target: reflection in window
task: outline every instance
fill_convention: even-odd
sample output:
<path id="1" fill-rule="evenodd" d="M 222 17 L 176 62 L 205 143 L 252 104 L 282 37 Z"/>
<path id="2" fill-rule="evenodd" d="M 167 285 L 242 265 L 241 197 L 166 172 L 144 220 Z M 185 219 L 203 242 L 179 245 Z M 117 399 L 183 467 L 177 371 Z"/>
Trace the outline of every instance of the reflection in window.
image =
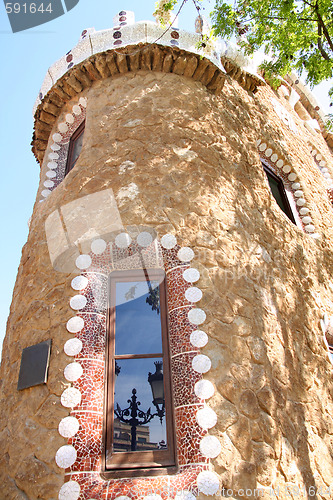
<path id="1" fill-rule="evenodd" d="M 276 175 L 263 163 L 263 167 L 267 177 L 271 192 L 277 203 L 281 209 L 294 224 L 296 224 L 295 220 L 284 186 L 282 179 Z"/>
<path id="2" fill-rule="evenodd" d="M 110 275 L 110 319 L 108 400 L 106 420 L 106 456 L 105 460 L 106 470 L 170 466 L 175 465 L 174 450 L 173 419 L 171 403 L 171 397 L 166 304 L 165 277 L 163 271 L 139 271 L 115 272 Z"/>
<path id="3" fill-rule="evenodd" d="M 78 158 L 82 149 L 84 132 L 85 122 L 82 123 L 77 129 L 72 136 L 70 140 L 65 174 L 66 175 L 72 170 L 75 165 Z"/>

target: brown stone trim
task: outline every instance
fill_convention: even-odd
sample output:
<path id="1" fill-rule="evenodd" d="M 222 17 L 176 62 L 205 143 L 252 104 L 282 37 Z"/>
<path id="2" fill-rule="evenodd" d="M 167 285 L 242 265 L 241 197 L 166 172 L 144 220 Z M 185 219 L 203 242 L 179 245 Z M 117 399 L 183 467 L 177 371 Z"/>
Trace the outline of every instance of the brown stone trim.
<path id="1" fill-rule="evenodd" d="M 240 67 L 228 58 L 222 56 L 221 61 L 228 75 L 229 76 L 234 79 L 245 89 L 252 92 L 256 92 L 258 86 L 262 86 L 266 83 L 261 79 L 252 74 L 250 74 L 245 71 Z"/>
<path id="2" fill-rule="evenodd" d="M 290 89 L 294 88 L 297 93 L 299 94 L 300 98 L 299 102 L 301 103 L 312 119 L 316 119 L 318 121 L 321 131 L 321 133 L 329 147 L 333 150 L 333 133 L 329 132 L 325 127 L 325 124 L 320 113 L 319 112 L 320 110 L 312 104 L 305 92 L 302 89 L 298 83 L 295 83 L 289 75 L 285 76 L 285 81 L 288 85 Z"/>
<path id="3" fill-rule="evenodd" d="M 92 85 L 94 81 L 112 77 L 132 71 L 158 71 L 182 75 L 199 81 L 215 94 L 220 93 L 223 87 L 226 75 L 207 59 L 181 49 L 155 44 L 139 44 L 102 52 L 93 55 L 84 61 L 76 65 L 60 78 L 50 90 L 36 110 L 32 149 L 33 153 L 40 164 L 42 163 L 50 134 L 56 120 L 60 114 L 63 105 L 73 97 Z"/>

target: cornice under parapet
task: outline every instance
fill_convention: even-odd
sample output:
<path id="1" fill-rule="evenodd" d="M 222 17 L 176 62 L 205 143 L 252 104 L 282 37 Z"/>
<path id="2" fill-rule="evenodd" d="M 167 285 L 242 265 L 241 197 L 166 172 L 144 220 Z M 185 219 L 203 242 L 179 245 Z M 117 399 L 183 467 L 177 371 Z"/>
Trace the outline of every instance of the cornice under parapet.
<path id="1" fill-rule="evenodd" d="M 258 87 L 266 84 L 265 80 L 258 75 L 250 73 L 243 69 L 236 63 L 229 58 L 224 56 L 221 57 L 221 62 L 226 72 L 230 77 L 234 79 L 246 90 L 251 91 L 255 93 Z"/>
<path id="2" fill-rule="evenodd" d="M 323 112 L 309 89 L 300 81 L 296 75 L 287 75 L 285 78 L 286 82 L 294 88 L 300 97 L 300 101 L 303 106 L 309 114 L 311 118 L 317 120 L 318 124 L 319 124 L 321 133 L 330 148 L 333 150 L 333 134 L 327 131 L 325 127 L 324 116 L 325 116 Z"/>
<path id="3" fill-rule="evenodd" d="M 96 81 L 108 78 L 114 78 L 132 71 L 136 72 L 141 70 L 148 71 L 157 71 L 167 73 L 172 73 L 190 78 L 200 82 L 207 87 L 207 89 L 215 94 L 220 94 L 226 78 L 226 74 L 207 58 L 201 56 L 182 49 L 156 44 L 144 44 L 140 43 L 95 54 L 69 69 L 51 88 L 38 106 L 35 115 L 35 121 L 32 145 L 32 150 L 38 162 L 42 163 L 50 134 L 55 122 L 61 111 L 64 104 L 89 87 Z"/>

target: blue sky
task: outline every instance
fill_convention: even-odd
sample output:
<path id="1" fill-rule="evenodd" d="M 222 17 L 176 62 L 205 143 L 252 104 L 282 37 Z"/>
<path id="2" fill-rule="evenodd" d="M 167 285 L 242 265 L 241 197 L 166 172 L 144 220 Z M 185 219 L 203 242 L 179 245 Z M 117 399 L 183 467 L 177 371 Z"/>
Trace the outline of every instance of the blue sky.
<path id="1" fill-rule="evenodd" d="M 0 126 L 0 139 L 2 162 L 2 180 L 0 187 L 1 233 L 0 255 L 2 266 L 0 294 L 0 346 L 4 336 L 11 298 L 21 255 L 21 250 L 26 241 L 28 233 L 27 221 L 31 215 L 39 180 L 39 166 L 33 156 L 30 145 L 33 127 L 32 109 L 45 75 L 49 66 L 76 45 L 83 29 L 91 27 L 100 30 L 112 27 L 113 16 L 121 9 L 135 11 L 136 21 L 147 19 L 153 20 L 154 0 L 135 1 L 129 0 L 120 3 L 108 0 L 80 0 L 77 6 L 64 15 L 42 26 L 13 34 L 8 20 L 3 2 L 0 3 L 0 44 L 2 55 L 0 90 L 2 96 Z M 188 0 L 179 21 L 179 27 L 190 31 L 194 30 L 194 22 L 196 11 L 191 0 Z M 327 92 L 330 84 L 323 84 L 315 92 L 318 102 L 328 110 Z M 208 16 L 214 5 L 214 0 L 204 0 L 202 4 L 206 9 L 203 13 Z"/>

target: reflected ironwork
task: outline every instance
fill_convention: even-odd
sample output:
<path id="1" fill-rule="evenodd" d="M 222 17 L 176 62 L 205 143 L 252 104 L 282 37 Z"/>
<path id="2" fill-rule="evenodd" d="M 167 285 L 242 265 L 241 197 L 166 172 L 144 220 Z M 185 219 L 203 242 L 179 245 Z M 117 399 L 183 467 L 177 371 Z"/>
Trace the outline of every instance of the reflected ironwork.
<path id="1" fill-rule="evenodd" d="M 128 400 L 129 406 L 125 409 L 121 409 L 118 403 L 116 404 L 116 408 L 114 412 L 117 418 L 122 422 L 130 425 L 131 429 L 131 451 L 137 451 L 137 427 L 142 426 L 148 423 L 156 416 L 160 417 L 161 423 L 165 412 L 164 401 L 162 407 L 163 408 L 156 407 L 158 408 L 156 413 L 152 413 L 150 408 L 145 412 L 138 407 L 142 404 L 137 399 L 136 393 L 138 393 L 134 387 L 132 390 L 132 397 Z"/>
<path id="2" fill-rule="evenodd" d="M 153 364 L 155 364 L 155 373 L 148 373 L 148 381 L 151 387 L 153 398 L 153 403 L 156 409 L 156 413 L 152 413 L 150 408 L 145 412 L 139 408 L 141 404 L 141 402 L 137 400 L 137 392 L 135 388 L 132 389 L 132 397 L 126 401 L 130 404 L 127 408 L 122 409 L 117 402 L 114 412 L 119 421 L 129 425 L 131 429 L 131 451 L 137 451 L 137 427 L 142 426 L 150 422 L 154 417 L 158 416 L 162 425 L 165 412 L 164 385 L 163 380 L 162 361 L 158 361 Z"/>

